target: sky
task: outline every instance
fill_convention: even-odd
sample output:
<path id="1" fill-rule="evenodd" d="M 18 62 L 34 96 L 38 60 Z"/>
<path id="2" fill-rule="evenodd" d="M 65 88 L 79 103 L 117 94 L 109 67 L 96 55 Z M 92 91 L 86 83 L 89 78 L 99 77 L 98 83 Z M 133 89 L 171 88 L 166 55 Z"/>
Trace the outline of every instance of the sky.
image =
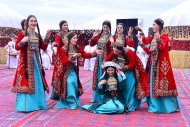
<path id="1" fill-rule="evenodd" d="M 20 14 L 24 17 L 26 17 L 31 14 L 35 15 L 37 18 L 43 35 L 49 29 L 59 29 L 58 23 L 63 19 L 68 21 L 69 27 L 71 29 L 80 29 L 86 24 L 91 21 L 100 16 L 105 16 L 105 20 L 108 18 L 109 14 L 114 14 L 117 18 L 117 15 L 123 16 L 126 18 L 137 18 L 143 20 L 142 27 L 147 30 L 149 26 L 151 26 L 153 20 L 159 15 L 176 6 L 185 1 L 186 0 L 0 0 L 0 2 L 10 7 Z M 102 20 L 97 23 L 102 24 Z M 114 29 L 116 28 L 111 28 Z"/>

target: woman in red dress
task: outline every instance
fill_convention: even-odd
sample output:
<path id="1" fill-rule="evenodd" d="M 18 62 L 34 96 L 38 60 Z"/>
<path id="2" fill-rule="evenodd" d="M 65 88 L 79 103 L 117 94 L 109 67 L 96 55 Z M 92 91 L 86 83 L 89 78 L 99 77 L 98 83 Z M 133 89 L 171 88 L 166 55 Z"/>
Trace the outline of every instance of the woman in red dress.
<path id="1" fill-rule="evenodd" d="M 98 94 L 97 87 L 97 86 L 100 81 L 100 79 L 103 73 L 102 66 L 103 59 L 110 53 L 112 49 L 111 45 L 114 43 L 113 37 L 111 35 L 111 22 L 107 20 L 105 20 L 102 25 L 102 30 L 96 30 L 93 35 L 89 44 L 91 45 L 89 46 L 93 46 L 97 45 L 97 52 L 98 54 L 96 58 L 93 74 L 93 82 L 92 86 L 93 92 L 93 97 L 92 101 L 95 102 L 101 103 L 103 100 L 102 101 L 102 96 Z"/>
<path id="2" fill-rule="evenodd" d="M 86 58 L 90 58 L 94 55 L 96 54 L 92 53 L 86 53 L 81 47 L 77 45 L 77 34 L 73 32 L 69 32 L 67 36 L 68 42 L 65 46 L 61 48 L 59 52 L 60 58 L 60 63 L 59 65 L 61 66 L 62 70 L 60 70 L 57 73 L 56 79 L 54 80 L 53 87 L 54 87 L 53 92 L 54 95 L 59 97 L 60 99 L 56 106 L 56 108 L 64 108 L 75 109 L 79 107 L 80 106 L 80 102 L 79 97 L 83 93 L 83 89 L 79 78 L 79 72 L 78 61 L 81 57 Z"/>
<path id="3" fill-rule="evenodd" d="M 108 61 L 114 61 L 120 65 L 121 69 L 124 73 L 126 77 L 122 84 L 123 90 L 122 97 L 124 105 L 125 105 L 129 112 L 134 111 L 140 108 L 140 99 L 144 97 L 145 96 L 144 87 L 143 77 L 144 71 L 143 66 L 140 60 L 135 53 L 131 50 L 130 49 L 124 50 L 123 44 L 117 43 L 115 43 L 113 47 L 113 51 L 103 60 Z"/>
<path id="4" fill-rule="evenodd" d="M 60 80 L 56 77 L 60 74 L 58 74 L 62 69 L 63 71 L 63 66 L 59 64 L 61 63 L 60 50 L 64 45 L 68 43 L 67 40 L 67 36 L 66 38 L 68 31 L 69 33 L 69 29 L 67 21 L 63 20 L 59 23 L 60 32 L 56 34 L 55 39 L 55 41 L 53 45 L 55 47 L 57 47 L 56 58 L 54 64 L 53 74 L 52 79 L 52 85 L 53 87 L 56 82 L 58 82 L 55 80 Z M 59 96 L 55 96 L 52 91 L 51 96 L 51 99 L 55 100 L 59 100 Z M 53 92 L 54 90 L 54 86 L 52 89 L 52 90 Z"/>
<path id="5" fill-rule="evenodd" d="M 114 39 L 114 43 L 118 43 L 123 44 L 123 46 L 128 48 L 132 50 L 133 51 L 135 51 L 134 46 L 134 42 L 132 36 L 133 28 L 131 27 L 129 27 L 128 34 L 126 37 L 125 33 L 124 28 L 125 30 L 124 25 L 123 23 L 118 23 L 117 26 L 115 34 L 113 37 Z"/>
<path id="6" fill-rule="evenodd" d="M 159 18 L 155 20 L 154 21 L 152 26 L 153 30 L 153 36 L 149 36 L 145 38 L 142 30 L 137 27 L 135 28 L 141 32 L 141 36 L 138 36 L 141 45 L 144 49 L 149 55 L 149 61 L 147 65 L 147 69 L 149 72 L 150 79 L 149 81 L 150 85 L 146 87 L 146 91 L 149 91 L 149 94 L 147 98 L 148 107 L 148 111 L 150 112 L 161 113 L 169 113 L 177 111 L 181 110 L 180 109 L 179 104 L 177 96 L 178 96 L 177 89 L 174 78 L 172 70 L 172 67 L 170 62 L 169 53 L 168 47 L 169 39 L 167 34 L 163 32 L 164 21 Z M 144 44 L 150 44 L 150 48 L 145 47 Z"/>
<path id="7" fill-rule="evenodd" d="M 16 106 L 15 104 L 16 111 L 29 112 L 36 110 L 42 110 L 46 109 L 46 102 L 45 91 L 49 92 L 49 89 L 47 84 L 45 78 L 42 68 L 40 57 L 40 49 L 45 50 L 47 50 L 46 49 L 48 45 L 49 36 L 46 37 L 46 42 L 43 41 L 41 37 L 38 24 L 37 19 L 34 15 L 29 15 L 26 21 L 26 26 L 25 31 L 20 32 L 16 41 L 16 45 L 15 49 L 20 50 L 19 61 L 18 67 L 16 72 L 13 84 L 13 88 L 12 91 L 16 93 L 17 93 L 16 102 Z M 38 32 L 39 33 L 34 32 L 37 26 Z"/>

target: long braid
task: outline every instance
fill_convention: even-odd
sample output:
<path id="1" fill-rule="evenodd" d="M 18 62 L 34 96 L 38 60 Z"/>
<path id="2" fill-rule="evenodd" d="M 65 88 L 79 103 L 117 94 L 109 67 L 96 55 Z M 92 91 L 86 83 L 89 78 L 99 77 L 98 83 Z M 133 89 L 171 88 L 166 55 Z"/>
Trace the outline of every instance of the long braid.
<path id="1" fill-rule="evenodd" d="M 28 64 L 27 59 L 27 54 L 28 46 L 28 42 L 27 42 L 24 47 L 25 49 L 24 53 L 25 51 L 24 59 L 26 62 L 24 76 L 25 74 L 26 79 L 28 79 L 28 68 L 27 70 L 28 67 L 27 62 Z M 30 17 L 29 15 L 26 21 L 26 29 L 23 31 L 25 31 L 24 36 L 27 37 L 28 35 L 28 31 L 27 33 L 28 28 L 28 24 Z"/>
<path id="2" fill-rule="evenodd" d="M 67 56 L 69 56 L 69 50 L 70 40 L 68 40 L 68 43 L 66 49 L 67 47 Z"/>
<path id="3" fill-rule="evenodd" d="M 39 26 L 37 22 L 37 27 L 39 39 L 39 45 L 40 49 L 42 45 L 42 38 L 40 32 Z"/>

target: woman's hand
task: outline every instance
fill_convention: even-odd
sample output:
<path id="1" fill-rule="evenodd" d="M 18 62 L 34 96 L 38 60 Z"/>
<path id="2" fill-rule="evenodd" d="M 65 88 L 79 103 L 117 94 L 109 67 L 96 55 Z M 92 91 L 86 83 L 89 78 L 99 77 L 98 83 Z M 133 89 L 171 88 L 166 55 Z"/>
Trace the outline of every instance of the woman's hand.
<path id="1" fill-rule="evenodd" d="M 52 44 L 53 47 L 57 47 L 57 43 L 54 41 Z"/>
<path id="2" fill-rule="evenodd" d="M 123 72 L 124 71 L 128 70 L 128 66 L 127 65 L 123 65 L 122 68 Z"/>
<path id="3" fill-rule="evenodd" d="M 101 85 L 106 84 L 107 80 L 103 79 L 105 80 L 102 80 L 98 83 Z"/>
<path id="4" fill-rule="evenodd" d="M 81 57 L 81 53 L 76 53 L 72 56 L 75 58 L 77 58 Z"/>
<path id="5" fill-rule="evenodd" d="M 120 76 L 121 75 L 120 70 L 121 69 L 117 69 L 117 75 Z"/>
<path id="6" fill-rule="evenodd" d="M 28 42 L 29 38 L 28 40 L 28 36 L 24 37 L 21 41 L 23 43 L 24 43 Z"/>
<path id="7" fill-rule="evenodd" d="M 140 32 L 143 32 L 142 28 L 138 27 L 140 26 L 135 26 L 135 29 Z"/>
<path id="8" fill-rule="evenodd" d="M 103 50 L 99 49 L 98 50 L 97 48 L 96 53 L 100 55 L 103 53 Z"/>
<path id="9" fill-rule="evenodd" d="M 93 33 L 93 37 L 96 37 L 99 33 L 100 35 L 100 30 L 99 29 L 95 30 L 95 32 Z"/>
<path id="10" fill-rule="evenodd" d="M 93 51 L 91 54 L 92 57 L 95 57 L 97 55 L 96 51 Z"/>
<path id="11" fill-rule="evenodd" d="M 46 38 L 50 40 L 52 35 L 52 30 L 50 30 L 48 29 L 46 33 Z"/>

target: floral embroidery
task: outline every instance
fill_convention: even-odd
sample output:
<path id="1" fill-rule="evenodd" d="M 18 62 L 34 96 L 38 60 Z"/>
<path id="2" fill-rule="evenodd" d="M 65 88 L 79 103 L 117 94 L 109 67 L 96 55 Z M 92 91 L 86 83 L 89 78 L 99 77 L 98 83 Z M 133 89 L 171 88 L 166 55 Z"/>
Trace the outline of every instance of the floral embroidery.
<path id="1" fill-rule="evenodd" d="M 161 64 L 161 70 L 164 74 L 166 76 L 170 68 L 169 64 L 165 57 L 164 58 L 164 59 Z"/>

